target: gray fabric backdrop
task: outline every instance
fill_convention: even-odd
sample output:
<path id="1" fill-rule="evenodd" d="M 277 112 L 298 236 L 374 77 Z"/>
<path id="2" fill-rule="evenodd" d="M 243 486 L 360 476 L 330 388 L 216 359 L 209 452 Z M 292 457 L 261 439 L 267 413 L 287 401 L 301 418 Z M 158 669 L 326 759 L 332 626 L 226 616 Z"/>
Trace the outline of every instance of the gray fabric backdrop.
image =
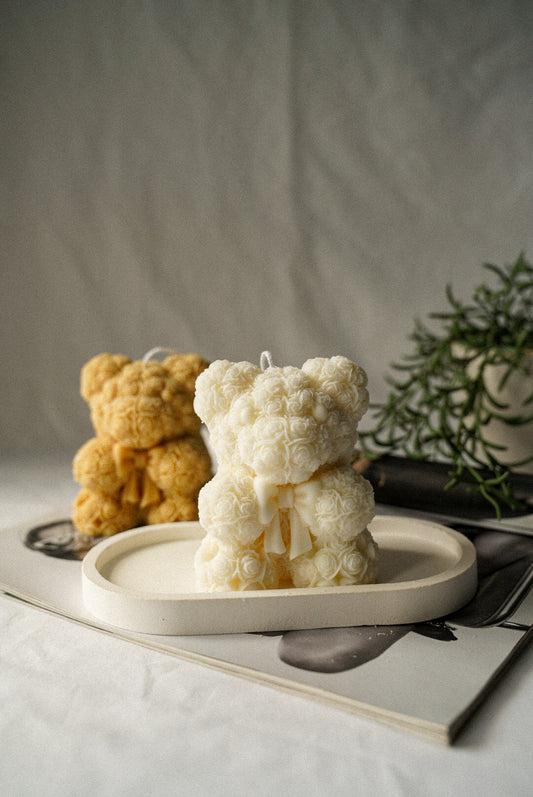
<path id="1" fill-rule="evenodd" d="M 87 408 L 78 395 L 79 370 L 87 359 L 104 350 L 139 357 L 155 345 L 198 351 L 208 357 L 258 361 L 262 349 L 271 349 L 276 364 L 300 364 L 310 356 L 345 354 L 366 367 L 374 400 L 382 399 L 387 365 L 407 350 L 414 319 L 442 306 L 446 282 L 452 281 L 458 294 L 467 295 L 480 277 L 482 261 L 511 262 L 521 250 L 533 257 L 533 3 L 528 0 L 366 0 L 137 0 L 57 0 L 3 0 L 0 11 L 1 115 L 0 119 L 2 400 L 1 452 L 73 451 L 91 434 Z"/>

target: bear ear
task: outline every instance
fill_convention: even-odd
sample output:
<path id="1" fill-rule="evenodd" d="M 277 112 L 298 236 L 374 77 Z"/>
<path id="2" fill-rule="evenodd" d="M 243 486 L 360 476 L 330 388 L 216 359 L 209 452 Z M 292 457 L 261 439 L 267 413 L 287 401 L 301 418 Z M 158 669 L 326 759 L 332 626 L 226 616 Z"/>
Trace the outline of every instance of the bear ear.
<path id="1" fill-rule="evenodd" d="M 369 397 L 367 389 L 367 377 L 365 371 L 347 358 L 342 356 L 337 356 L 330 358 L 316 358 L 308 360 L 304 363 L 302 370 L 314 379 L 316 384 L 330 396 L 340 408 L 351 412 L 355 415 L 357 422 L 362 417 L 368 407 Z"/>
<path id="2" fill-rule="evenodd" d="M 106 381 L 121 371 L 125 365 L 131 363 L 131 359 L 123 355 L 115 355 L 104 353 L 94 357 L 83 366 L 81 373 L 81 395 L 88 403 L 92 397 L 101 391 Z"/>
<path id="3" fill-rule="evenodd" d="M 248 362 L 235 363 L 225 360 L 216 360 L 197 378 L 194 405 L 195 412 L 208 427 L 217 415 L 223 415 L 227 413 L 233 401 L 249 389 L 253 384 L 256 378 L 261 372 L 259 368 Z"/>
<path id="4" fill-rule="evenodd" d="M 199 355 L 195 353 L 182 354 L 172 355 L 166 358 L 163 363 L 177 381 L 184 386 L 187 391 L 194 394 L 197 377 L 209 366 L 209 362 Z"/>

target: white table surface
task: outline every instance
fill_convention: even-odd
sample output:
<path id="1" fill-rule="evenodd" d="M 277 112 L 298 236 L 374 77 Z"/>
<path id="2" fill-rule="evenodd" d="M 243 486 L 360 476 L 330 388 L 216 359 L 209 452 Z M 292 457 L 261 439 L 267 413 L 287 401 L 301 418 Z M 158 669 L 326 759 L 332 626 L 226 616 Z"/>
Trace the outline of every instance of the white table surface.
<path id="1" fill-rule="evenodd" d="M 533 782 L 533 757 L 530 752 L 533 735 L 533 645 L 524 652 L 453 745 L 448 748 L 405 731 L 401 731 L 313 701 L 147 649 L 77 625 L 0 596 L 0 656 L 0 794 L 12 796 L 151 795 L 343 795 L 514 795 L 531 795 Z M 70 476 L 70 462 L 65 458 L 45 462 L 9 461 L 0 466 L 1 527 L 69 503 L 77 492 Z"/>

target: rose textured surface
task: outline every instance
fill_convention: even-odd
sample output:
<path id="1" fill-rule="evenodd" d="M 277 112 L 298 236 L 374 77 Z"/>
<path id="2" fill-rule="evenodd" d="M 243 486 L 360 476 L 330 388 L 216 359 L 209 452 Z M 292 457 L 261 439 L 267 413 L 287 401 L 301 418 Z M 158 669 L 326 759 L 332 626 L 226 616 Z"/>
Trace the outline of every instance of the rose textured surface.
<path id="1" fill-rule="evenodd" d="M 369 403 L 364 370 L 343 356 L 309 359 L 301 369 L 292 366 L 259 368 L 248 362 L 216 361 L 197 378 L 194 409 L 207 426 L 219 466 L 215 477 L 202 488 L 199 497 L 199 517 L 206 534 L 196 556 L 195 563 L 200 589 L 218 591 L 284 587 L 333 586 L 375 582 L 377 575 L 377 549 L 367 527 L 375 512 L 372 486 L 349 465 L 357 437 L 357 426 Z"/>
<path id="2" fill-rule="evenodd" d="M 74 476 L 82 487 L 73 507 L 73 522 L 80 531 L 91 536 L 108 536 L 139 525 L 197 519 L 197 500 L 199 490 L 212 474 L 210 457 L 200 434 L 201 421 L 194 411 L 193 405 L 196 376 L 209 365 L 200 355 L 192 354 L 173 354 L 162 361 L 132 361 L 124 355 L 100 354 L 93 358 L 82 368 L 80 392 L 89 405 L 96 436 L 82 446 L 74 458 Z"/>

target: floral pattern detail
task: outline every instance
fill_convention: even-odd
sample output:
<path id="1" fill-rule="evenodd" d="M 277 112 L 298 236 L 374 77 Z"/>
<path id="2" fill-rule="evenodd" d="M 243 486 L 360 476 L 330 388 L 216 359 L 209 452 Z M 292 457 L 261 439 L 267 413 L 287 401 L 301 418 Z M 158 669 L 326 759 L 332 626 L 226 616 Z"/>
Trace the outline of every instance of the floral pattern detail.
<path id="1" fill-rule="evenodd" d="M 236 478 L 232 478 L 230 474 L 219 470 L 215 476 L 200 492 L 198 500 L 198 509 L 203 527 L 212 533 L 214 537 L 244 545 L 252 544 L 263 531 L 258 516 L 258 505 L 252 482 L 252 477 L 243 472 L 236 473 Z"/>
<path id="2" fill-rule="evenodd" d="M 367 583 L 376 579 L 376 547 L 367 528 L 375 512 L 372 485 L 348 466 L 357 438 L 357 425 L 368 405 L 365 371 L 344 357 L 309 359 L 302 368 L 270 366 L 263 371 L 249 363 L 215 362 L 197 378 L 194 408 L 207 426 L 219 469 L 199 494 L 199 517 L 207 535 L 195 558 L 199 583 L 208 591 L 268 588 L 290 585 L 309 586 Z M 286 499 L 304 484 L 313 484 L 304 510 L 298 509 L 298 501 L 288 504 Z M 253 485 L 261 484 L 261 502 Z"/>
<path id="3" fill-rule="evenodd" d="M 115 534 L 138 525 L 198 519 L 197 501 L 199 490 L 213 476 L 211 459 L 200 433 L 201 422 L 193 407 L 195 382 L 199 373 L 209 365 L 199 354 L 174 354 L 161 362 L 145 360 L 133 361 L 124 356 L 104 353 L 94 357 L 83 367 L 81 377 L 81 394 L 88 403 L 96 435 L 79 449 L 74 458 L 72 473 L 82 487 L 74 503 L 72 517 L 74 525 L 81 533 L 96 537 Z"/>
<path id="4" fill-rule="evenodd" d="M 277 566 L 275 556 L 266 554 L 257 547 L 246 547 L 242 548 L 237 545 L 226 542 L 210 537 L 205 537 L 195 555 L 195 567 L 199 574 L 198 587 L 204 591 L 237 591 L 255 589 L 269 589 L 276 588 L 282 585 L 284 569 Z"/>
<path id="5" fill-rule="evenodd" d="M 323 491 L 316 504 L 316 514 L 317 522 L 316 533 L 318 537 L 327 538 L 336 535 L 342 539 L 350 539 L 355 534 L 359 534 L 368 526 L 374 515 L 375 506 L 373 490 L 369 482 L 349 467 L 327 471 L 322 477 Z"/>
<path id="6" fill-rule="evenodd" d="M 325 546 L 300 557 L 291 564 L 291 573 L 294 585 L 298 587 L 339 586 L 372 583 L 376 582 L 378 574 L 377 561 L 377 546 L 366 528 L 362 533 L 351 540 L 345 542 L 335 539 L 328 542 Z"/>

